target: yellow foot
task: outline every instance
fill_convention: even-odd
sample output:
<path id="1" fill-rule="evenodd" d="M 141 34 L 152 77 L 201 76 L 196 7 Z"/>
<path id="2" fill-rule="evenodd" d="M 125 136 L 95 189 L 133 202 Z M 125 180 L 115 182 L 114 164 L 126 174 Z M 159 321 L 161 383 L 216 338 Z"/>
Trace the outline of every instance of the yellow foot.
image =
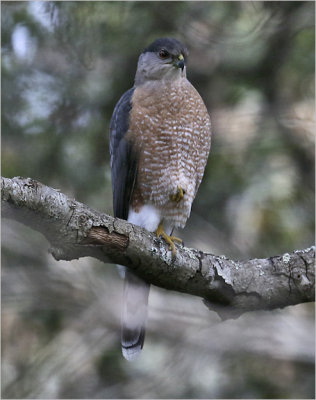
<path id="1" fill-rule="evenodd" d="M 176 248 L 174 242 L 182 243 L 182 241 L 181 239 L 174 236 L 170 236 L 166 234 L 163 227 L 163 223 L 161 222 L 158 227 L 156 231 L 157 238 L 159 238 L 161 236 L 169 245 L 173 255 L 177 254 L 176 253 Z"/>
<path id="2" fill-rule="evenodd" d="M 173 201 L 177 202 L 177 203 L 181 201 L 183 199 L 185 192 L 180 185 L 178 185 L 176 194 L 170 195 L 170 199 Z"/>

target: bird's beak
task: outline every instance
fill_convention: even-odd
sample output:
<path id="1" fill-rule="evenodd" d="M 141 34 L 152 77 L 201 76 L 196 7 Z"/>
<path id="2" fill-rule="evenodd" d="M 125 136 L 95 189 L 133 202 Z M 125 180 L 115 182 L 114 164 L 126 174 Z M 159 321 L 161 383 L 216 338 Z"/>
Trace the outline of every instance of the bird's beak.
<path id="1" fill-rule="evenodd" d="M 177 68 L 181 68 L 182 72 L 183 71 L 185 64 L 184 60 L 184 56 L 181 54 L 174 60 L 173 65 L 177 67 Z"/>

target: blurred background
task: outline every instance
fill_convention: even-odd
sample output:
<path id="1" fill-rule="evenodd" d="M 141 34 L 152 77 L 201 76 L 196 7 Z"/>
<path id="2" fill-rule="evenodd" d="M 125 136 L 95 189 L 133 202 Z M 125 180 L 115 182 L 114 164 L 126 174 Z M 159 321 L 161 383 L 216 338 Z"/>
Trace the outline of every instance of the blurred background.
<path id="1" fill-rule="evenodd" d="M 314 243 L 314 118 L 315 2 L 238 2 L 1 2 L 2 54 L 2 175 L 31 177 L 103 212 L 113 214 L 109 159 L 109 123 L 114 106 L 124 92 L 132 86 L 139 53 L 157 37 L 172 36 L 184 42 L 189 49 L 188 78 L 200 92 L 211 114 L 213 129 L 212 149 L 207 168 L 186 228 L 178 233 L 188 246 L 238 259 L 266 257 L 308 247 Z M 221 321 L 217 314 L 208 310 L 199 298 L 156 288 L 151 289 L 148 328 L 143 354 L 137 362 L 127 363 L 120 354 L 120 308 L 122 284 L 115 267 L 87 258 L 69 262 L 56 262 L 49 252 L 49 245 L 41 235 L 20 224 L 2 219 L 2 398 L 314 398 L 314 305 L 305 304 L 274 311 L 248 313 L 236 320 Z"/>

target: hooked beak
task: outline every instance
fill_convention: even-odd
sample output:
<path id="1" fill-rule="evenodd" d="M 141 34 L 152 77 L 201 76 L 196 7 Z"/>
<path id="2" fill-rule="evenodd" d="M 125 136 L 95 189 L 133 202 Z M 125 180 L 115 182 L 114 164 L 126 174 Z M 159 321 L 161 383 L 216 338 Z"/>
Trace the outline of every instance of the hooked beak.
<path id="1" fill-rule="evenodd" d="M 173 65 L 178 68 L 181 68 L 182 72 L 183 70 L 185 65 L 184 58 L 182 54 L 181 54 L 174 60 Z"/>

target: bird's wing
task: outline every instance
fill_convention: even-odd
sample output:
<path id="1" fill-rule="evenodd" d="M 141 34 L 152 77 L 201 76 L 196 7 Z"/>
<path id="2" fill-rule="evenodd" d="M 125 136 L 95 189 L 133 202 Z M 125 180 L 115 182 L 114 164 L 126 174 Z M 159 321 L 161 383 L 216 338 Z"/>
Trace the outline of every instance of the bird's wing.
<path id="1" fill-rule="evenodd" d="M 110 146 L 113 198 L 114 216 L 127 220 L 129 211 L 130 202 L 136 180 L 137 172 L 138 159 L 136 150 L 132 142 L 126 139 L 126 133 L 128 132 L 130 112 L 132 108 L 132 98 L 134 91 L 133 87 L 123 95 L 115 107 L 111 121 L 110 128 Z M 139 278 L 131 271 L 126 270 L 125 275 L 124 296 L 122 312 L 122 334 L 121 338 L 122 348 L 122 353 L 127 360 L 135 359 L 140 354 L 144 341 L 148 299 L 150 285 Z"/>
<path id="2" fill-rule="evenodd" d="M 137 155 L 132 143 L 126 140 L 126 135 L 129 125 L 129 117 L 132 106 L 132 97 L 134 92 L 134 88 L 132 88 L 124 93 L 115 107 L 110 124 L 110 144 L 111 166 L 112 180 L 114 216 L 127 220 L 128 216 L 129 208 L 131 197 L 135 183 L 137 172 Z"/>

